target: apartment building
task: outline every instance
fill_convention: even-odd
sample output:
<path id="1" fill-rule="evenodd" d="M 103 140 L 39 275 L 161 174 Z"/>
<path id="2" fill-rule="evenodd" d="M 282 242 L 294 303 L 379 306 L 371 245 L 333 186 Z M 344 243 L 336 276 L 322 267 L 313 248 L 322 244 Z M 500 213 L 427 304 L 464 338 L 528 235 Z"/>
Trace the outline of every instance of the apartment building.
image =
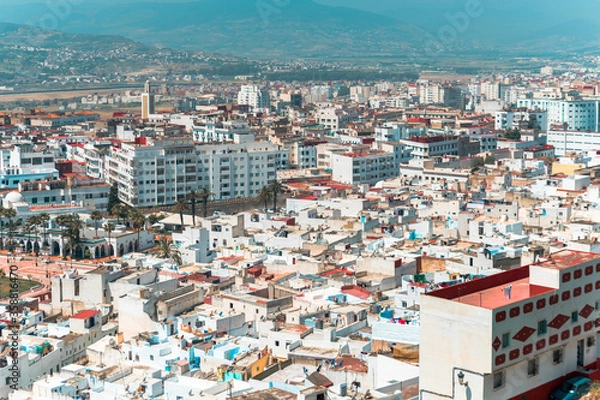
<path id="1" fill-rule="evenodd" d="M 495 130 L 518 129 L 532 129 L 547 130 L 548 127 L 547 112 L 538 110 L 504 110 L 495 113 Z"/>
<path id="2" fill-rule="evenodd" d="M 174 204 L 190 192 L 207 187 L 214 193 L 214 200 L 255 197 L 263 187 L 276 178 L 276 171 L 289 168 L 289 151 L 279 150 L 278 146 L 268 142 L 256 142 L 225 144 L 209 144 L 195 145 L 190 137 L 154 139 L 142 138 L 134 143 L 127 143 L 113 150 L 106 160 L 106 177 L 110 184 L 118 182 L 120 199 L 131 206 L 158 206 Z"/>
<path id="3" fill-rule="evenodd" d="M 239 105 L 245 105 L 249 106 L 253 109 L 261 109 L 270 107 L 270 97 L 267 89 L 256 85 L 242 85 L 238 94 L 237 100 Z"/>
<path id="4" fill-rule="evenodd" d="M 547 144 L 553 146 L 555 151 L 555 155 L 560 157 L 574 152 L 581 153 L 579 152 L 595 151 L 600 149 L 600 133 L 571 130 L 549 130 L 547 134 Z"/>
<path id="5" fill-rule="evenodd" d="M 566 99 L 530 98 L 522 98 L 518 100 L 517 106 L 520 108 L 547 110 L 547 122 L 549 128 L 554 124 L 566 124 L 568 130 L 598 132 L 600 129 L 600 101 L 596 100 L 583 100 L 578 97 L 570 97 Z"/>
<path id="6" fill-rule="evenodd" d="M 406 147 L 407 151 L 411 152 L 412 158 L 423 159 L 437 156 L 454 155 L 459 155 L 459 141 L 457 136 L 424 136 L 422 137 L 413 137 L 413 138 L 401 141 Z"/>
<path id="7" fill-rule="evenodd" d="M 600 283 L 597 279 L 600 271 L 600 257 L 595 254 L 569 250 L 563 250 L 551 255 L 547 260 L 480 279 L 431 292 L 421 296 L 420 392 L 422 400 L 439 399 L 544 399 L 568 377 L 577 372 L 593 375 L 598 357 L 597 334 Z"/>
<path id="8" fill-rule="evenodd" d="M 356 152 L 332 155 L 332 179 L 339 182 L 347 184 L 374 184 L 382 180 L 391 179 L 398 176 L 399 172 L 399 167 L 396 163 L 394 153 L 390 153 L 379 151 L 371 151 L 367 152 Z"/>
<path id="9" fill-rule="evenodd" d="M 58 179 L 59 173 L 55 166 L 55 161 L 54 154 L 47 151 L 35 151 L 33 144 L 19 144 L 8 148 L 0 149 L 0 189 L 6 189 L 17 188 L 20 183 L 52 179 Z"/>

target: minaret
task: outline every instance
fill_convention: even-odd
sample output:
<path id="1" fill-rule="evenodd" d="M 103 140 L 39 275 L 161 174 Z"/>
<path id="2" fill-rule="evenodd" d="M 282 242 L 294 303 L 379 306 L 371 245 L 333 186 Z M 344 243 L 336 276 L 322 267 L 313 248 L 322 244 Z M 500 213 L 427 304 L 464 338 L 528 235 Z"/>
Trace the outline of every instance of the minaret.
<path id="1" fill-rule="evenodd" d="M 149 119 L 149 115 L 155 114 L 155 96 L 151 92 L 151 84 L 149 80 L 145 84 L 144 92 L 141 97 L 141 111 L 142 119 L 147 120 Z"/>

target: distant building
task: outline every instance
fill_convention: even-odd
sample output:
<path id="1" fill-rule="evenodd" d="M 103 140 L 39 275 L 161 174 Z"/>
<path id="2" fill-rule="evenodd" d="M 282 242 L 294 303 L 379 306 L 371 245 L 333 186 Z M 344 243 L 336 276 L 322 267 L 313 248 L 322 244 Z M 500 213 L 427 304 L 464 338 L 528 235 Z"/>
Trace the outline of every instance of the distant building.
<path id="1" fill-rule="evenodd" d="M 555 156 L 563 156 L 573 152 L 578 152 L 595 151 L 600 149 L 600 133 L 568 130 L 549 130 L 547 134 L 547 144 L 555 147 Z"/>
<path id="2" fill-rule="evenodd" d="M 547 111 L 547 123 L 549 127 L 555 124 L 566 124 L 566 129 L 574 130 L 598 132 L 600 129 L 600 101 L 596 100 L 585 100 L 575 97 L 567 99 L 529 98 L 520 98 L 517 105 L 519 108 L 524 107 L 531 110 L 536 109 Z"/>
<path id="3" fill-rule="evenodd" d="M 238 105 L 245 105 L 249 106 L 254 110 L 259 109 L 270 108 L 270 97 L 268 92 L 266 88 L 255 85 L 242 85 L 238 94 Z"/>
<path id="4" fill-rule="evenodd" d="M 149 119 L 149 115 L 155 114 L 155 97 L 153 93 L 152 95 L 150 81 L 147 81 L 145 85 L 145 89 L 143 94 L 141 96 L 141 104 L 142 102 L 141 109 L 142 119 L 147 120 Z"/>

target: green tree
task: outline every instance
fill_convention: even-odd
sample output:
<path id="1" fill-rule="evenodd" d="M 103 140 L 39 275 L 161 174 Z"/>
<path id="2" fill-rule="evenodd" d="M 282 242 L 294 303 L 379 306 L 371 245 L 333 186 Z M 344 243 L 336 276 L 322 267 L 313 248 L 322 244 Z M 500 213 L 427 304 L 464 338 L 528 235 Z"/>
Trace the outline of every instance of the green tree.
<path id="1" fill-rule="evenodd" d="M 206 218 L 208 213 L 208 205 L 210 198 L 214 197 L 214 193 L 207 187 L 203 187 L 198 194 L 203 204 L 203 217 Z"/>
<path id="2" fill-rule="evenodd" d="M 180 217 L 181 225 L 182 231 L 183 229 L 185 224 L 184 223 L 184 218 L 183 214 L 188 210 L 189 205 L 186 199 L 180 199 L 172 208 L 173 213 L 178 213 Z"/>
<path id="3" fill-rule="evenodd" d="M 494 164 L 496 160 L 496 158 L 492 155 L 487 155 L 485 158 L 484 163 L 487 164 Z"/>
<path id="4" fill-rule="evenodd" d="M 95 233 L 95 237 L 98 237 L 98 223 L 104 219 L 103 213 L 97 210 L 95 211 L 94 211 L 90 214 L 90 218 L 94 223 Z"/>
<path id="5" fill-rule="evenodd" d="M 121 202 L 121 201 L 118 194 L 118 183 L 114 182 L 110 189 L 109 194 L 108 201 L 107 210 L 109 213 L 113 213 L 112 209 L 117 205 L 122 203 Z"/>
<path id="6" fill-rule="evenodd" d="M 505 139 L 514 140 L 520 140 L 521 138 L 521 134 L 519 130 L 515 128 L 514 129 L 510 128 L 508 129 L 507 129 L 503 132 L 503 136 Z"/>
<path id="7" fill-rule="evenodd" d="M 134 210 L 131 214 L 129 218 L 131 219 L 132 223 L 133 226 L 137 233 L 137 240 L 136 251 L 140 251 L 141 247 L 140 238 L 140 232 L 144 227 L 146 222 L 146 218 L 142 213 L 137 210 Z"/>
<path id="8" fill-rule="evenodd" d="M 273 194 L 269 188 L 270 187 L 264 186 L 261 190 L 258 197 L 260 201 L 264 202 L 264 206 L 265 212 L 268 212 L 268 205 L 269 201 L 273 198 Z"/>
<path id="9" fill-rule="evenodd" d="M 167 259 L 171 259 L 175 264 L 180 265 L 182 264 L 181 254 L 177 248 L 172 241 L 163 237 L 159 240 L 158 246 L 159 250 L 158 255 L 159 258 Z"/>
<path id="10" fill-rule="evenodd" d="M 42 246 L 43 248 L 49 245 L 47 235 L 48 237 L 48 224 L 51 219 L 49 214 L 47 213 L 42 213 L 40 214 L 39 215 L 40 225 L 42 225 L 43 229 L 42 236 L 43 234 L 43 241 Z"/>
<path id="11" fill-rule="evenodd" d="M 278 194 L 284 191 L 284 187 L 281 182 L 277 181 L 278 180 L 274 180 L 270 182 L 269 188 L 273 195 L 273 206 L 274 212 L 277 212 L 277 204 Z"/>
<path id="12" fill-rule="evenodd" d="M 190 203 L 192 215 L 193 223 L 194 228 L 196 225 L 196 208 L 198 200 L 200 200 L 200 195 L 201 194 L 196 191 L 190 191 L 186 197 Z"/>
<path id="13" fill-rule="evenodd" d="M 125 204 L 121 203 L 116 205 L 112 208 L 112 214 L 116 216 L 117 216 L 118 220 L 117 221 L 119 224 L 129 216 L 130 212 L 130 207 Z"/>
<path id="14" fill-rule="evenodd" d="M 41 224 L 41 220 L 39 215 L 33 215 L 28 218 L 25 227 L 26 231 L 28 232 L 30 237 L 28 238 L 31 240 L 31 234 L 33 231 L 34 240 L 37 241 L 37 227 Z M 34 245 L 36 258 L 38 255 L 39 257 L 39 246 Z"/>
<path id="15" fill-rule="evenodd" d="M 106 222 L 103 227 L 108 237 L 109 251 L 110 254 L 110 246 L 111 244 L 110 242 L 112 231 L 113 233 L 116 228 L 115 224 L 111 222 Z M 113 245 L 113 249 L 115 248 Z"/>
<path id="16" fill-rule="evenodd" d="M 479 157 L 475 159 L 473 163 L 473 167 L 478 168 L 483 167 L 485 165 L 485 161 L 484 158 L 480 157 Z"/>
<path id="17" fill-rule="evenodd" d="M 1 218 L 9 220 L 1 225 L 2 230 L 0 233 L 0 246 L 3 251 L 5 248 L 4 232 L 12 222 L 12 219 L 16 217 L 17 214 L 15 209 L 9 209 L 3 208 L 2 207 L 0 216 Z"/>

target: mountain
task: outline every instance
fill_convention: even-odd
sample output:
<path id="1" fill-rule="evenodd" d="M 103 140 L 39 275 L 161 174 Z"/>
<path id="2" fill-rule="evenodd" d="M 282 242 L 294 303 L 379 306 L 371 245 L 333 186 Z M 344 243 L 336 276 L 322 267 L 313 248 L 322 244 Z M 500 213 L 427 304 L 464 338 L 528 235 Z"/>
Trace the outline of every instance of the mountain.
<path id="1" fill-rule="evenodd" d="M 345 7 L 331 7 L 318 4 L 310 0 L 283 2 L 274 2 L 270 0 L 202 0 L 188 3 L 154 3 L 146 5 L 135 3 L 109 3 L 89 1 L 76 6 L 62 19 L 54 18 L 52 28 L 74 33 L 111 34 L 115 33 L 151 45 L 238 55 L 254 58 L 286 58 L 307 57 L 338 58 L 396 56 L 413 49 L 421 42 L 418 28 L 409 24 L 399 23 L 396 19 Z M 31 4 L 20 6 L 6 6 L 0 18 L 9 22 L 24 23 L 48 22 L 47 11 L 45 4 Z"/>
<path id="2" fill-rule="evenodd" d="M 572 7 L 565 8 L 562 0 L 531 0 L 525 3 L 514 0 L 495 1 L 487 0 L 427 0 L 400 2 L 396 0 L 254 0 L 200 0 L 185 2 L 178 0 L 158 0 L 142 2 L 127 0 L 90 0 L 62 9 L 51 9 L 48 2 L 3 5 L 0 21 L 46 26 L 60 31 L 82 34 L 120 35 L 153 46 L 228 54 L 256 59 L 278 59 L 310 58 L 330 60 L 389 60 L 406 59 L 416 62 L 427 58 L 484 54 L 488 57 L 497 54 L 542 54 L 590 48 L 600 42 L 599 2 L 584 0 L 571 0 Z M 480 4 L 477 15 L 470 17 L 461 27 L 453 17 L 464 14 L 470 3 Z M 580 13 L 587 20 L 578 21 Z M 574 30 L 572 26 L 586 26 Z"/>

